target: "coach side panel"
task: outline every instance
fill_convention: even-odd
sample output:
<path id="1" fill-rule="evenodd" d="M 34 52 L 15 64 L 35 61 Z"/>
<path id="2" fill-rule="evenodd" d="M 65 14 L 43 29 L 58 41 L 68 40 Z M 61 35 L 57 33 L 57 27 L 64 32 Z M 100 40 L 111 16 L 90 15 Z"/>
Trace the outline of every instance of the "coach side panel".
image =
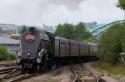
<path id="1" fill-rule="evenodd" d="M 55 40 L 55 57 L 64 57 L 69 56 L 69 40 L 67 39 L 56 37 Z"/>
<path id="2" fill-rule="evenodd" d="M 79 56 L 79 43 L 78 42 L 74 40 L 70 40 L 70 56 Z"/>
<path id="3" fill-rule="evenodd" d="M 60 49 L 59 45 L 60 47 L 59 41 L 60 43 L 60 39 L 59 38 L 55 38 L 55 57 L 58 57 L 59 55 L 59 47 Z"/>
<path id="4" fill-rule="evenodd" d="M 90 55 L 90 48 L 88 44 L 84 42 L 80 42 L 80 56 L 85 56 Z"/>

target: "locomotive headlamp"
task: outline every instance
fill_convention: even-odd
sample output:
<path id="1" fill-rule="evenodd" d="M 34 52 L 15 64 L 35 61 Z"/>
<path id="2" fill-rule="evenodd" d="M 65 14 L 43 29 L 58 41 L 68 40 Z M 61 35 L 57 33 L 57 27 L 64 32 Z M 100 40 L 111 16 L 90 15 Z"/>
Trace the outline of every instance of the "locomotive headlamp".
<path id="1" fill-rule="evenodd" d="M 37 63 L 41 63 L 41 59 L 38 58 L 36 61 Z"/>
<path id="2" fill-rule="evenodd" d="M 30 56 L 32 55 L 28 52 L 28 54 L 26 55 Z"/>

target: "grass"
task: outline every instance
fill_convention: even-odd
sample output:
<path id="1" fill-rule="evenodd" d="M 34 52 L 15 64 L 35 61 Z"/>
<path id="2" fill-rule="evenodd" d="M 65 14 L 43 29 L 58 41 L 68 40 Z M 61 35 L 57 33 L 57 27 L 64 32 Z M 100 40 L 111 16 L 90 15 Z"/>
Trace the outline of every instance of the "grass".
<path id="1" fill-rule="evenodd" d="M 93 66 L 94 67 L 105 75 L 110 75 L 115 78 L 117 79 L 121 78 L 125 76 L 125 65 L 121 64 L 113 65 L 106 63 L 101 63 L 97 62 L 99 63 L 94 63 Z"/>

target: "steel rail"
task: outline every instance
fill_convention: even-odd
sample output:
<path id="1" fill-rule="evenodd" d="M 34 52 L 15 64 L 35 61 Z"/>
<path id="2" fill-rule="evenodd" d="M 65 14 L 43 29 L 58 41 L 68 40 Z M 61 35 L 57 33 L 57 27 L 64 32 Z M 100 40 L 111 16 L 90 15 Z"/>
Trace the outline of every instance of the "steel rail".
<path id="1" fill-rule="evenodd" d="M 74 77 L 74 80 L 71 82 L 85 82 L 80 76 L 80 75 L 73 70 L 73 66 L 71 64 L 70 66 L 70 70 L 72 73 Z"/>
<path id="2" fill-rule="evenodd" d="M 11 72 L 12 70 L 17 68 L 17 66 L 12 66 L 14 67 L 11 67 L 0 69 L 0 74 L 5 74 Z"/>
<path id="3" fill-rule="evenodd" d="M 84 64 L 85 65 L 82 64 L 83 67 L 87 70 L 96 78 L 96 82 L 101 82 L 99 81 L 104 82 L 105 82 L 101 77 L 104 75 L 102 74 L 97 74 L 93 72 L 91 71 L 93 70 L 88 69 L 88 67 Z"/>
<path id="4" fill-rule="evenodd" d="M 36 75 L 33 74 L 22 74 L 18 76 L 8 80 L 10 81 L 8 82 L 16 82 L 24 80 L 32 77 Z"/>

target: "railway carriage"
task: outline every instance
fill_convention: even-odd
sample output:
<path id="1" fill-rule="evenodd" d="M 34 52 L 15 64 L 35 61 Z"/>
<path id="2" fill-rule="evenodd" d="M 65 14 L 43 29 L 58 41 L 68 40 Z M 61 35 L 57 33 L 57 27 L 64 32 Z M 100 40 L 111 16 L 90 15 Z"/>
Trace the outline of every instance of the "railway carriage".
<path id="1" fill-rule="evenodd" d="M 40 31 L 34 28 L 35 27 L 30 27 L 29 30 L 22 34 L 20 40 L 20 48 L 17 55 L 17 62 L 23 69 L 23 71 L 32 70 L 45 70 L 52 67 L 56 64 L 67 64 L 71 62 L 86 61 L 97 60 L 97 56 L 96 56 L 94 48 L 96 46 L 87 42 L 82 42 L 69 39 L 67 39 L 59 37 L 55 37 L 54 34 L 52 34 L 48 32 Z"/>
<path id="2" fill-rule="evenodd" d="M 92 61 L 98 60 L 98 59 L 95 48 L 96 48 L 96 44 L 87 42 L 82 42 L 69 39 L 62 38 L 58 37 L 55 37 L 55 57 L 54 55 L 55 61 L 60 63 L 63 62 L 64 64 L 72 62 L 77 63 L 81 61 L 81 62 Z"/>

